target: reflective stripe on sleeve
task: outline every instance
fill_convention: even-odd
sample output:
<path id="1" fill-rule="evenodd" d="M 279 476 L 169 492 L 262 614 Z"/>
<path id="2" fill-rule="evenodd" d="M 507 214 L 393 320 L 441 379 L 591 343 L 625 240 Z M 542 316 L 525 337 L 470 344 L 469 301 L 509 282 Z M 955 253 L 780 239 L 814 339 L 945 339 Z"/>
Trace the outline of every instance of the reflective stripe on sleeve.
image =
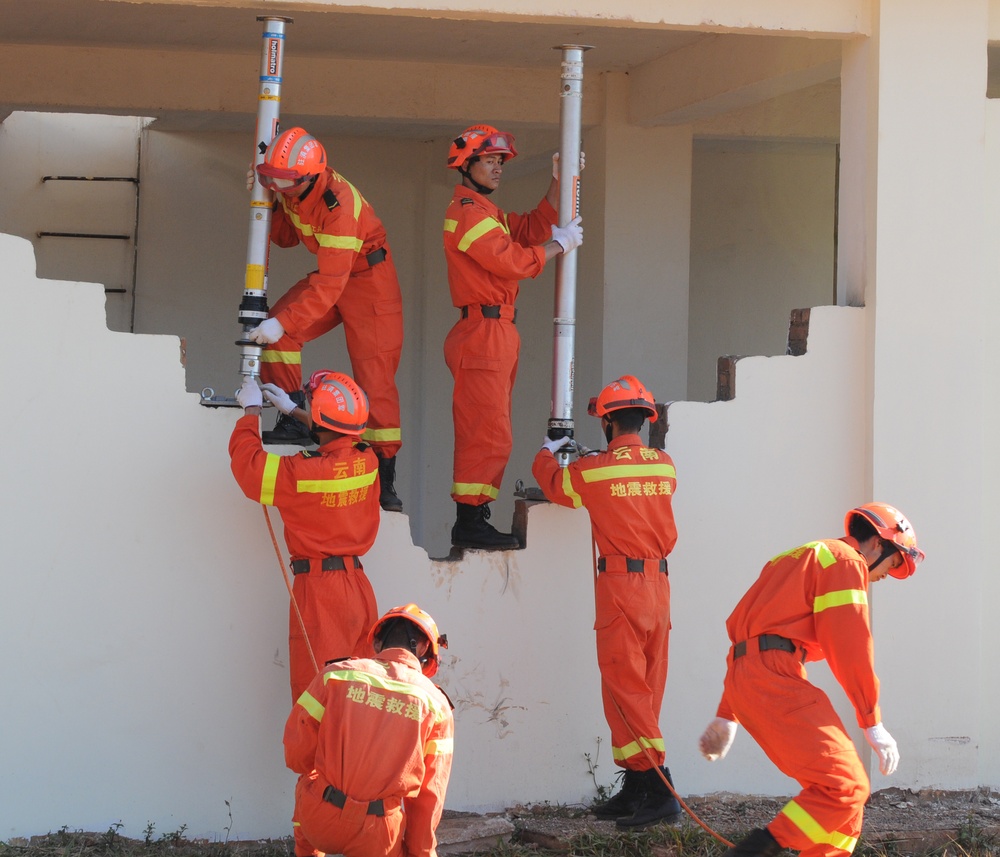
<path id="1" fill-rule="evenodd" d="M 401 429 L 398 427 L 391 428 L 371 429 L 365 429 L 361 436 L 362 439 L 368 442 L 384 442 L 399 441 L 401 438 Z"/>
<path id="2" fill-rule="evenodd" d="M 827 593 L 816 597 L 813 603 L 813 613 L 819 613 L 830 608 L 852 604 L 857 605 L 868 605 L 867 593 L 862 590 L 854 589 L 846 589 Z"/>
<path id="3" fill-rule="evenodd" d="M 259 502 L 264 505 L 273 505 L 276 481 L 281 461 L 281 456 L 270 453 L 267 453 L 262 477 L 260 498 Z"/>
<path id="4" fill-rule="evenodd" d="M 831 832 L 826 830 L 805 810 L 792 799 L 780 812 L 814 844 L 825 844 L 849 854 L 853 852 L 857 844 L 857 838 L 835 831 Z"/>
<path id="5" fill-rule="evenodd" d="M 473 243 L 484 235 L 495 229 L 503 229 L 502 225 L 493 217 L 486 217 L 481 221 L 467 231 L 458 244 L 458 250 L 465 253 Z"/>
<path id="6" fill-rule="evenodd" d="M 457 221 L 453 219 L 447 219 L 447 217 L 444 221 L 443 230 L 445 232 L 454 233 L 457 228 Z"/>
<path id="7" fill-rule="evenodd" d="M 306 690 L 300 696 L 297 702 L 306 712 L 318 722 L 321 722 L 325 711 L 325 707 Z"/>
<path id="8" fill-rule="evenodd" d="M 277 351 L 269 348 L 265 348 L 260 357 L 261 362 L 268 363 L 276 363 L 292 365 L 301 365 L 301 351 Z"/>
<path id="9" fill-rule="evenodd" d="M 453 755 L 454 738 L 440 738 L 442 739 L 432 740 L 428 742 L 425 748 L 425 756 L 438 755 Z"/>
<path id="10" fill-rule="evenodd" d="M 582 505 L 582 499 L 572 486 L 572 480 L 569 468 L 562 468 L 563 472 L 562 479 L 562 489 L 564 494 L 573 504 L 573 508 L 580 508 Z"/>

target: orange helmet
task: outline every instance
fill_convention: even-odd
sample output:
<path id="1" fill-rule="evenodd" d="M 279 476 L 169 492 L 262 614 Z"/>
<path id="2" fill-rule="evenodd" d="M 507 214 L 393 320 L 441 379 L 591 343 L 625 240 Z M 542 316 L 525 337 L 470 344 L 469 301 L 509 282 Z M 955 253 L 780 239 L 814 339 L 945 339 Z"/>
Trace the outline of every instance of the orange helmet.
<path id="1" fill-rule="evenodd" d="M 324 378 L 331 374 L 335 374 L 333 370 L 321 369 L 313 372 L 304 386 L 305 390 L 311 393 L 315 391 Z"/>
<path id="2" fill-rule="evenodd" d="M 485 154 L 503 154 L 505 163 L 517 156 L 513 135 L 499 131 L 491 125 L 479 124 L 466 129 L 461 135 L 453 140 L 450 147 L 447 163 L 447 167 L 462 170 L 470 160 Z"/>
<path id="3" fill-rule="evenodd" d="M 657 418 L 657 413 L 653 396 L 642 383 L 635 376 L 625 375 L 605 387 L 598 396 L 590 400 L 588 408 L 588 415 L 602 417 L 614 411 L 629 408 L 640 408 L 646 411 L 650 422 L 655 422 Z"/>
<path id="4" fill-rule="evenodd" d="M 329 372 L 321 378 L 312 393 L 311 406 L 311 416 L 314 427 L 321 427 L 346 435 L 361 435 L 367 424 L 369 413 L 368 398 L 362 389 L 347 375 L 336 372 Z"/>
<path id="5" fill-rule="evenodd" d="M 917 547 L 917 541 L 915 532 L 908 520 L 901 512 L 888 504 L 873 502 L 852 509 L 845 515 L 845 531 L 849 533 L 851 519 L 856 515 L 863 517 L 875 528 L 881 538 L 890 541 L 903 558 L 903 565 L 889 571 L 890 575 L 899 579 L 904 579 L 914 574 L 917 566 L 925 557 L 924 552 Z"/>
<path id="6" fill-rule="evenodd" d="M 392 620 L 402 619 L 416 625 L 429 642 L 429 648 L 421 660 L 422 673 L 429 678 L 437 672 L 440 660 L 439 653 L 439 648 L 448 648 L 447 636 L 439 634 L 438 628 L 433 618 L 414 603 L 410 603 L 403 606 L 393 608 L 384 614 L 372 627 L 368 635 L 368 645 L 373 645 L 375 639 L 381 632 L 386 624 Z"/>
<path id="7" fill-rule="evenodd" d="M 327 166 L 327 156 L 324 148 L 319 141 L 300 127 L 295 127 L 277 135 L 267 148 L 263 162 L 257 165 L 256 170 L 262 185 L 268 189 L 282 193 L 289 193 L 300 188 L 323 172 Z"/>

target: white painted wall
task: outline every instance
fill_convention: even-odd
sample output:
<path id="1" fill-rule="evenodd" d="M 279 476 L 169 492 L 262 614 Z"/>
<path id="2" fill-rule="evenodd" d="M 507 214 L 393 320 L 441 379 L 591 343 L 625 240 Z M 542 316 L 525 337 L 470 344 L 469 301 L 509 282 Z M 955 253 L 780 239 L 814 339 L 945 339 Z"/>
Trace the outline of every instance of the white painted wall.
<path id="1" fill-rule="evenodd" d="M 0 740 L 7 775 L 0 787 L 0 838 L 60 828 L 103 829 L 120 819 L 125 835 L 138 835 L 151 820 L 161 832 L 187 825 L 190 835 L 241 838 L 287 834 L 293 778 L 281 765 L 280 731 L 288 706 L 285 633 L 287 598 L 261 512 L 241 495 L 230 474 L 225 448 L 235 413 L 202 408 L 185 388 L 176 337 L 120 334 L 105 330 L 100 286 L 34 280 L 28 242 L 5 235 L 0 241 L 5 270 L 0 295 L 14 317 L 48 316 L 40 330 L 15 329 L 9 345 L 38 352 L 37 377 L 54 379 L 42 387 L 27 373 L 10 379 L 7 396 L 29 412 L 51 412 L 54 395 L 71 431 L 63 438 L 6 431 L 0 457 L 5 494 L 0 634 L 6 652 L 0 683 L 26 703 L 9 711 Z M 855 459 L 859 440 L 847 408 L 831 420 L 824 399 L 857 396 L 842 368 L 860 362 L 863 310 L 817 311 L 810 353 L 802 358 L 759 358 L 741 363 L 741 399 L 724 405 L 673 405 L 669 448 L 679 464 L 678 516 L 682 537 L 672 561 L 674 605 L 673 665 L 664 712 L 669 761 L 680 789 L 694 794 L 718 789 L 787 792 L 789 784 L 762 766 L 752 741 L 743 740 L 726 766 L 709 767 L 697 754 L 694 741 L 713 711 L 724 664 L 723 621 L 740 591 L 767 557 L 796 541 L 837 532 L 842 509 L 859 490 L 856 468 L 836 465 L 816 502 L 787 504 L 786 496 L 811 490 L 815 470 Z M 495 809 L 519 801 L 582 802 L 595 796 L 584 753 L 596 759 L 602 785 L 613 775 L 601 709 L 592 630 L 593 614 L 587 516 L 543 504 L 530 510 L 527 550 L 501 555 L 473 554 L 461 563 L 432 562 L 410 540 L 405 516 L 385 514 L 378 542 L 365 561 L 382 608 L 414 598 L 431 611 L 452 642 L 439 677 L 457 706 L 456 766 L 448 806 L 457 809 Z M 795 416 L 776 432 L 771 414 L 790 410 Z M 788 466 L 793 476 L 775 488 L 773 470 Z M 743 453 L 746 437 L 761 437 L 752 457 Z M 70 331 L 88 347 L 65 349 Z"/>

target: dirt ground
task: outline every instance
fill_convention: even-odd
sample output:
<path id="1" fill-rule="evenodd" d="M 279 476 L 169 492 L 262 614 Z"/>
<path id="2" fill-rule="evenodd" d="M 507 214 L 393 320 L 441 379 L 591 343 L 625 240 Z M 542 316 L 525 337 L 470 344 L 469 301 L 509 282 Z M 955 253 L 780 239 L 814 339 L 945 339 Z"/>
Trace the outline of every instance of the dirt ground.
<path id="1" fill-rule="evenodd" d="M 897 853 L 917 853 L 937 847 L 961 836 L 1000 841 L 1000 793 L 984 788 L 972 791 L 949 791 L 927 790 L 918 792 L 889 788 L 874 793 L 866 806 L 862 839 L 872 844 L 884 845 Z M 752 828 L 766 825 L 788 799 L 722 794 L 686 799 L 686 803 L 705 824 L 726 838 L 738 836 Z M 615 829 L 612 821 L 598 821 L 580 808 L 567 808 L 561 813 L 553 813 L 552 807 L 514 808 L 508 814 L 528 842 L 535 836 L 539 844 L 552 847 L 589 830 L 610 833 Z M 686 816 L 679 824 L 697 824 Z"/>

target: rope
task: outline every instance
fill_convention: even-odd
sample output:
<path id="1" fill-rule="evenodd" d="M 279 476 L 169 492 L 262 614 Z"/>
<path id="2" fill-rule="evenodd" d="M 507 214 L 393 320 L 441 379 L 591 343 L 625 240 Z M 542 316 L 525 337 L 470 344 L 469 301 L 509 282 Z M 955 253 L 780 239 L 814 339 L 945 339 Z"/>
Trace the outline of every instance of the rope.
<path id="1" fill-rule="evenodd" d="M 320 671 L 309 639 L 305 624 L 295 598 L 286 566 L 272 525 L 267 506 L 261 505 L 263 510 L 268 529 L 279 563 L 292 606 L 303 634 L 307 649 L 315 673 Z"/>
<path id="2" fill-rule="evenodd" d="M 721 843 L 730 848 L 734 847 L 733 843 L 723 837 L 708 826 L 698 816 L 686 803 L 675 790 L 665 775 L 660 766 L 652 756 L 649 750 L 640 739 L 628 721 L 613 694 L 608 693 L 622 721 L 626 726 L 636 744 L 642 751 L 661 780 L 683 809 L 701 828 Z M 598 554 L 596 540 L 592 526 L 592 556 L 595 585 L 598 577 L 597 564 Z"/>

